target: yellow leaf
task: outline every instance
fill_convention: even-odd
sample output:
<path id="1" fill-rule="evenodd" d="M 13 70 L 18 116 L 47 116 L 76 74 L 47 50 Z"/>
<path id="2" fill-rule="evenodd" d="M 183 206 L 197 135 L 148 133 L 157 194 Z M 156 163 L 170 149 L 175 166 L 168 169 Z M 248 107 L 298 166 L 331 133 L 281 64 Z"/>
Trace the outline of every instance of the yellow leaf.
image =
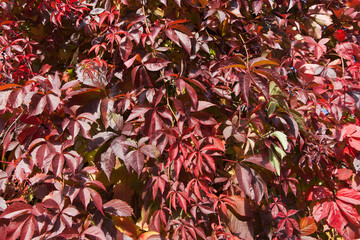
<path id="1" fill-rule="evenodd" d="M 131 217 L 126 217 L 112 216 L 113 221 L 115 226 L 119 231 L 124 233 L 130 237 L 136 240 L 139 233 L 139 226 L 138 228 Z"/>
<path id="2" fill-rule="evenodd" d="M 159 235 L 159 233 L 154 231 L 147 231 L 149 232 L 142 233 L 139 237 L 138 239 L 141 240 L 146 240 L 151 237 L 157 235 Z"/>

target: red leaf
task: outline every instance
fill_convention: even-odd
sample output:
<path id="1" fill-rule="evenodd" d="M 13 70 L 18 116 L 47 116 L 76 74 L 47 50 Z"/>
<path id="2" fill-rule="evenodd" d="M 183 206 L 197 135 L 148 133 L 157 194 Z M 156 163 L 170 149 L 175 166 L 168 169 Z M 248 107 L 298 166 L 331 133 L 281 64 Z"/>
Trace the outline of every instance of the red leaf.
<path id="1" fill-rule="evenodd" d="M 152 145 L 145 145 L 140 148 L 140 150 L 141 152 L 148 156 L 153 158 L 157 158 L 159 156 L 159 152 L 156 146 Z"/>
<path id="2" fill-rule="evenodd" d="M 133 47 L 132 41 L 127 38 L 128 37 L 124 37 L 121 39 L 120 48 L 119 46 L 120 54 L 121 58 L 124 62 L 128 60 L 130 54 L 131 54 Z"/>
<path id="3" fill-rule="evenodd" d="M 185 86 L 188 93 L 190 97 L 192 104 L 193 104 L 193 108 L 195 109 L 197 108 L 198 98 L 197 94 L 193 87 L 188 84 L 189 83 L 185 83 Z"/>
<path id="4" fill-rule="evenodd" d="M 332 193 L 327 188 L 320 186 L 315 186 L 308 190 L 309 193 L 308 194 L 307 200 L 310 201 L 318 200 L 331 197 L 332 195 Z"/>
<path id="5" fill-rule="evenodd" d="M 146 112 L 147 112 L 152 109 L 151 108 L 146 106 L 144 106 L 139 105 L 135 106 L 132 110 L 131 113 L 126 121 L 130 121 L 140 116 L 144 116 Z"/>
<path id="6" fill-rule="evenodd" d="M 340 189 L 336 194 L 336 197 L 341 200 L 347 203 L 353 204 L 356 205 L 360 205 L 360 192 L 353 189 L 346 188 L 342 188 L 344 189 Z"/>
<path id="7" fill-rule="evenodd" d="M 0 91 L 2 91 L 18 87 L 20 87 L 20 85 L 11 83 L 8 83 L 0 86 Z"/>
<path id="8" fill-rule="evenodd" d="M 42 96 L 36 103 L 33 103 L 36 105 L 34 109 L 31 111 L 30 116 L 33 116 L 38 115 L 42 113 L 46 105 L 47 99 L 46 101 L 46 96 Z M 34 100 L 34 97 L 33 98 Z"/>
<path id="9" fill-rule="evenodd" d="M 235 167 L 235 173 L 241 188 L 250 198 L 250 199 L 254 200 L 258 203 L 261 201 L 264 195 L 267 190 L 266 186 L 261 177 L 256 171 L 242 164 L 236 164 Z"/>
<path id="10" fill-rule="evenodd" d="M 341 233 L 345 226 L 346 226 L 347 222 L 343 215 L 342 215 L 340 210 L 335 202 L 330 202 L 330 207 L 329 214 L 327 218 L 327 221 L 330 226 L 335 228 L 337 231 Z"/>
<path id="11" fill-rule="evenodd" d="M 32 209 L 32 206 L 26 203 L 22 202 L 16 202 L 8 206 L 0 216 L 0 218 L 11 219 L 15 218 L 21 215 L 29 213 Z"/>
<path id="12" fill-rule="evenodd" d="M 338 29 L 340 30 L 335 31 L 335 37 L 337 40 L 337 41 L 341 42 L 345 40 L 346 36 L 346 32 L 342 29 Z"/>
<path id="13" fill-rule="evenodd" d="M 338 207 L 341 211 L 342 215 L 346 217 L 350 222 L 356 225 L 358 225 L 358 218 L 359 216 L 356 209 L 351 205 L 343 202 L 343 201 L 337 199 L 335 200 L 336 202 Z"/>
<path id="14" fill-rule="evenodd" d="M 251 81 L 250 74 L 246 73 L 248 74 L 244 74 L 243 77 L 240 78 L 240 81 L 241 91 L 243 95 L 244 99 L 248 106 L 249 102 L 249 101 L 248 97 L 250 89 L 251 83 Z"/>
<path id="15" fill-rule="evenodd" d="M 62 211 L 62 213 L 67 215 L 70 216 L 74 217 L 75 216 L 81 213 L 74 207 L 68 207 Z"/>
<path id="16" fill-rule="evenodd" d="M 353 171 L 351 169 L 341 168 L 339 169 L 337 169 L 336 177 L 340 180 L 346 180 L 350 178 L 353 174 Z"/>
<path id="17" fill-rule="evenodd" d="M 23 226 L 21 231 L 20 240 L 31 240 L 34 234 L 35 230 L 38 230 L 37 221 L 34 216 L 30 216 L 27 220 Z"/>
<path id="18" fill-rule="evenodd" d="M 55 176 L 59 176 L 63 169 L 63 166 L 65 162 L 65 158 L 64 158 L 63 154 L 56 154 L 52 159 L 52 164 L 53 172 Z"/>
<path id="19" fill-rule="evenodd" d="M 316 203 L 316 204 L 313 208 L 313 216 L 316 222 L 318 222 L 329 215 L 329 210 L 330 212 L 331 205 L 330 201 L 327 201 L 323 203 Z"/>
<path id="20" fill-rule="evenodd" d="M 133 65 L 134 61 L 137 60 L 140 62 L 141 62 L 141 58 L 139 54 L 136 54 L 136 55 L 124 62 L 124 64 L 126 67 L 127 68 L 128 68 Z"/>
<path id="21" fill-rule="evenodd" d="M 126 202 L 116 199 L 112 199 L 103 205 L 103 207 L 104 211 L 110 214 L 113 214 L 122 217 L 127 217 L 132 215 L 133 214 L 133 210 L 132 209 Z"/>
<path id="22" fill-rule="evenodd" d="M 247 199 L 241 196 L 235 195 L 231 196 L 230 195 L 230 199 L 235 203 L 232 207 L 240 216 L 245 216 L 251 218 L 255 217 L 254 216 L 250 203 Z"/>
<path id="23" fill-rule="evenodd" d="M 80 199 L 80 200 L 84 206 L 86 211 L 88 205 L 90 201 L 90 195 L 89 188 L 84 188 L 80 190 L 78 194 Z"/>
<path id="24" fill-rule="evenodd" d="M 164 31 L 167 37 L 178 45 L 180 46 L 179 38 L 175 31 L 175 30 L 168 28 L 169 29 L 165 29 L 165 31 Z"/>
<path id="25" fill-rule="evenodd" d="M 102 182 L 95 180 L 91 180 L 89 181 L 88 181 L 84 184 L 87 186 L 93 186 L 101 189 L 105 191 L 106 191 L 106 189 Z"/>
<path id="26" fill-rule="evenodd" d="M 92 226 L 92 227 L 86 229 L 82 234 L 82 236 L 89 235 L 97 239 L 103 240 L 107 240 L 107 239 L 104 234 L 105 233 L 101 230 L 102 229 L 96 226 Z"/>
<path id="27" fill-rule="evenodd" d="M 229 217 L 229 223 L 227 224 L 228 228 L 232 231 L 230 232 L 235 235 L 235 233 L 237 237 L 233 237 L 234 239 L 235 240 L 241 239 L 252 240 L 254 239 L 254 229 L 253 222 L 251 221 L 247 221 L 242 219 L 238 219 L 231 211 L 228 211 L 227 213 Z"/>
<path id="28" fill-rule="evenodd" d="M 143 63 L 146 68 L 150 71 L 157 71 L 164 68 L 167 64 L 171 63 L 171 62 L 164 59 L 158 58 L 151 58 L 144 63 Z"/>
<path id="29" fill-rule="evenodd" d="M 189 22 L 189 20 L 183 19 L 178 19 L 176 20 L 171 22 L 167 22 L 166 25 L 166 27 L 169 27 L 176 24 L 181 24 L 182 23 Z"/>

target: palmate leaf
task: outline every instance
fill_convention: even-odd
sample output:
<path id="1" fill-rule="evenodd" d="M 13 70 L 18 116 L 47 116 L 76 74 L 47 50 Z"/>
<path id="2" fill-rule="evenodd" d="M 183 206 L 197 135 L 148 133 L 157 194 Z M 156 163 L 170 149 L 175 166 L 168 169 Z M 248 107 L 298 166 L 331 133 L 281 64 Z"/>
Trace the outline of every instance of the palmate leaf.
<path id="1" fill-rule="evenodd" d="M 308 199 L 312 199 L 317 200 L 326 198 L 326 202 L 317 202 L 313 209 L 313 213 L 314 219 L 318 222 L 324 218 L 325 218 L 330 226 L 335 228 L 340 233 L 342 233 L 346 225 L 350 223 L 352 224 L 359 225 L 358 217 L 359 216 L 357 211 L 353 205 L 360 205 L 360 192 L 353 189 L 344 188 L 339 190 L 336 194 L 335 202 L 331 200 L 332 193 L 328 189 L 324 187 L 317 187 L 310 191 Z"/>

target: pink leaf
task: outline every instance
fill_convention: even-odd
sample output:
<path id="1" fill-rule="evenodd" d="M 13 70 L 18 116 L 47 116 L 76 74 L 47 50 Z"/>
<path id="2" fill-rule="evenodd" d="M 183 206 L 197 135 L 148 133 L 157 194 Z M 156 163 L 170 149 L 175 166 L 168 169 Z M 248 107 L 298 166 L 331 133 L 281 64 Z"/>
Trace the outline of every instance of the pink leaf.
<path id="1" fill-rule="evenodd" d="M 258 15 L 262 8 L 263 4 L 263 0 L 254 0 L 252 4 L 253 12 L 254 10 L 255 15 Z"/>

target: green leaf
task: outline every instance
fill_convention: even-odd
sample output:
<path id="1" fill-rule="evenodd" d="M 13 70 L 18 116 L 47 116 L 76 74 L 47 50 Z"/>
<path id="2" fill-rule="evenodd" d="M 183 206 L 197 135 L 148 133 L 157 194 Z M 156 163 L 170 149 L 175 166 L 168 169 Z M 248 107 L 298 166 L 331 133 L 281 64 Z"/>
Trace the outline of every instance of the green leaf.
<path id="1" fill-rule="evenodd" d="M 271 116 L 275 111 L 277 106 L 276 102 L 272 101 L 270 101 L 268 107 L 268 116 Z"/>
<path id="2" fill-rule="evenodd" d="M 298 125 L 301 132 L 303 134 L 306 136 L 308 136 L 308 134 L 305 126 L 305 122 L 301 114 L 295 110 L 291 109 L 288 110 L 291 112 L 291 113 L 294 119 Z"/>
<path id="3" fill-rule="evenodd" d="M 271 81 L 269 85 L 269 92 L 271 96 L 279 96 L 286 97 L 286 95 L 278 86 L 275 82 Z"/>
<path id="4" fill-rule="evenodd" d="M 276 155 L 270 147 L 269 152 L 269 160 L 274 167 L 278 176 L 280 176 L 280 163 Z"/>
<path id="5" fill-rule="evenodd" d="M 287 136 L 282 132 L 280 131 L 276 131 L 270 134 L 270 136 L 276 137 L 280 142 L 281 144 L 285 151 L 287 149 L 288 145 Z"/>
<path id="6" fill-rule="evenodd" d="M 276 145 L 277 144 L 272 143 L 272 145 L 275 150 L 275 151 L 280 158 L 282 159 L 286 156 L 286 152 Z"/>

